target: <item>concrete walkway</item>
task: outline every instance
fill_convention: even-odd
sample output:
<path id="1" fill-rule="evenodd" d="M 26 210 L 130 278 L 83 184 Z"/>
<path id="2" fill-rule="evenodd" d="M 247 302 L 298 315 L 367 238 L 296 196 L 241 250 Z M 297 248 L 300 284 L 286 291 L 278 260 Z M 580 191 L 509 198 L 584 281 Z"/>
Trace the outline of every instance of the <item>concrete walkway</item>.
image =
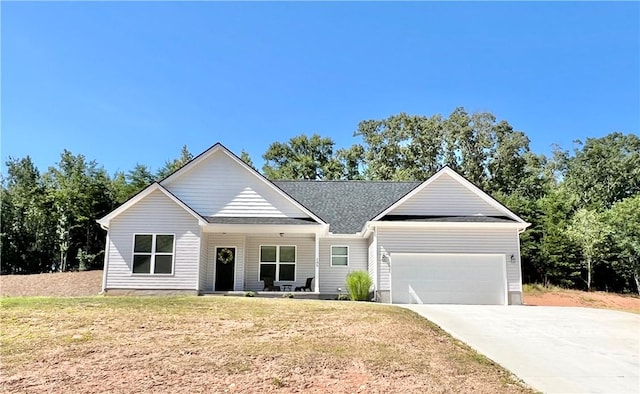
<path id="1" fill-rule="evenodd" d="M 640 315 L 608 310 L 565 307 L 506 306 L 449 305 L 401 305 L 418 313 L 512 372 L 532 387 L 546 393 L 640 393 Z"/>

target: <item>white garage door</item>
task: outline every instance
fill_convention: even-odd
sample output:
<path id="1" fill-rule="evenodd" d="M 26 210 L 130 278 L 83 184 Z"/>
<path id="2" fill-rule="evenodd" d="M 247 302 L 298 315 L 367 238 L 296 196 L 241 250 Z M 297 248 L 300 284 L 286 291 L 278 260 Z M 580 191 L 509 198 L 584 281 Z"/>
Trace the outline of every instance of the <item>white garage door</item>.
<path id="1" fill-rule="evenodd" d="M 456 304 L 506 304 L 506 282 L 505 259 L 504 255 L 486 254 L 453 254 L 393 253 L 391 257 L 391 299 L 393 303 Z"/>

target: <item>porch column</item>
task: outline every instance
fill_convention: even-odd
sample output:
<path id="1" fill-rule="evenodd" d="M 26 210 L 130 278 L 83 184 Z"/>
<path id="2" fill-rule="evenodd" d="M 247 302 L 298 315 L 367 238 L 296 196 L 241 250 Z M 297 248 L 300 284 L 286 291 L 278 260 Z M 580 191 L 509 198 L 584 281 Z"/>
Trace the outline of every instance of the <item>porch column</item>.
<path id="1" fill-rule="evenodd" d="M 319 241 L 319 237 L 317 233 L 315 235 L 315 273 L 314 288 L 314 292 L 319 293 Z"/>

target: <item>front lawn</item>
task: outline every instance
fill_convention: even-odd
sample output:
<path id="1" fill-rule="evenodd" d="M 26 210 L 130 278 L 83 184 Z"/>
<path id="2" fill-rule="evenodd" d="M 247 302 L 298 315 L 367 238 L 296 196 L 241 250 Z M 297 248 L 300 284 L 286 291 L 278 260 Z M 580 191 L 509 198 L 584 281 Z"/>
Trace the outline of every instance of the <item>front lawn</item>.
<path id="1" fill-rule="evenodd" d="M 44 298 L 3 298 L 0 311 L 2 392 L 189 392 L 444 392 L 529 393 L 509 373 L 408 310 L 377 304 L 348 302 L 224 297 L 108 297 Z"/>

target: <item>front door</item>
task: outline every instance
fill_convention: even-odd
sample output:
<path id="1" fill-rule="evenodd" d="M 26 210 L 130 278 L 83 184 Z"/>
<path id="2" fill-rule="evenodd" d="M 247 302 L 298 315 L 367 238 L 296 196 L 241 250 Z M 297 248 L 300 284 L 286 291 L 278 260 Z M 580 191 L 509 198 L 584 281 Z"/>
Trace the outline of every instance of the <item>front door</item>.
<path id="1" fill-rule="evenodd" d="M 230 291 L 234 290 L 235 263 L 236 253 L 236 247 L 221 247 L 215 249 L 216 257 L 215 276 L 216 274 L 215 283 L 215 291 Z"/>

